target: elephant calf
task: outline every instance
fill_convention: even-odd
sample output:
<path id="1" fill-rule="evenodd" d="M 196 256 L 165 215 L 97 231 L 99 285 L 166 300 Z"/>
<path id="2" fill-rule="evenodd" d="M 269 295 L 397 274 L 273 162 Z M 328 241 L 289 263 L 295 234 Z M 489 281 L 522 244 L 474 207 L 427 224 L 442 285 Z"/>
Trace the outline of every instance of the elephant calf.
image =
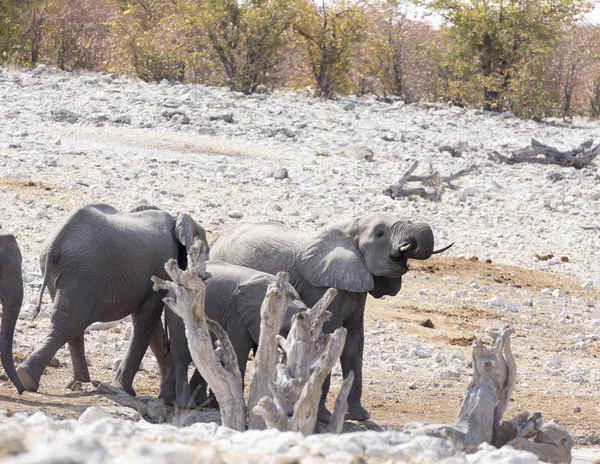
<path id="1" fill-rule="evenodd" d="M 0 353 L 2 364 L 8 376 L 21 394 L 25 389 L 18 376 L 16 371 L 12 352 L 14 331 L 23 300 L 22 257 L 15 237 L 11 234 L 0 229 L 0 302 L 2 306 L 2 319 L 0 331 Z"/>
<path id="2" fill-rule="evenodd" d="M 40 302 L 46 285 L 54 303 L 50 333 L 41 344 L 17 369 L 20 380 L 29 391 L 37 391 L 43 371 L 59 348 L 68 342 L 73 368 L 73 380 L 90 381 L 84 350 L 84 330 L 93 322 L 118 320 L 131 314 L 134 322 L 135 343 L 130 344 L 123 363 L 118 369 L 115 384 L 133 395 L 132 381 L 162 314 L 164 292 L 153 292 L 151 279 L 152 275 L 168 279 L 164 266 L 170 258 L 180 259 L 180 266 L 185 267 L 187 248 L 191 247 L 195 238 L 200 238 L 208 252 L 205 231 L 189 216 L 183 213 L 174 218 L 168 213 L 151 206 L 141 206 L 129 212 L 122 212 L 102 203 L 79 208 L 70 213 L 44 243 L 40 258 L 44 281 L 40 297 Z M 165 374 L 169 366 L 160 342 L 155 338 L 152 347 Z"/>
<path id="3" fill-rule="evenodd" d="M 242 378 L 244 377 L 248 356 L 252 348 L 257 346 L 259 340 L 261 319 L 260 308 L 265 297 L 268 285 L 275 280 L 275 276 L 247 268 L 216 261 L 207 261 L 206 267 L 210 277 L 207 283 L 204 303 L 207 316 L 221 325 L 226 332 L 236 353 Z M 173 366 L 161 385 L 161 397 L 166 404 L 175 404 L 182 408 L 195 406 L 188 383 L 188 367 L 192 360 L 187 341 L 183 320 L 166 307 L 166 320 L 171 342 L 171 350 L 173 358 Z M 287 283 L 287 288 L 290 299 L 280 334 L 287 335 L 291 327 L 292 315 L 308 309 L 300 299 L 299 295 L 291 285 Z M 206 384 L 202 381 L 197 401 L 202 402 L 205 397 Z"/>

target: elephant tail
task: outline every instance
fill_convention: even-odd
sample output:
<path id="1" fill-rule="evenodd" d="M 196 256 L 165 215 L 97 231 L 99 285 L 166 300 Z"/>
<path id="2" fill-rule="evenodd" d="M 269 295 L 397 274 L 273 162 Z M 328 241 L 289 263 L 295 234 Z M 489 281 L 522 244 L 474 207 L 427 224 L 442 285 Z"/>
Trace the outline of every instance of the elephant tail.
<path id="1" fill-rule="evenodd" d="M 40 314 L 43 297 L 44 292 L 48 285 L 50 272 L 49 273 L 51 263 L 54 259 L 53 254 L 53 248 L 50 248 L 42 257 L 43 273 L 43 281 L 38 302 L 33 319 L 34 319 Z"/>

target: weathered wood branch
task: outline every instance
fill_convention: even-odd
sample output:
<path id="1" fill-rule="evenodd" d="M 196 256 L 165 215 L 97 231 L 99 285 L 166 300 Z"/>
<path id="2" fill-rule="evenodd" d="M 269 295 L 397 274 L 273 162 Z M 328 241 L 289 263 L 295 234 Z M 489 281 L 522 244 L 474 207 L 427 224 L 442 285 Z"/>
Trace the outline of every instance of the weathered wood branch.
<path id="1" fill-rule="evenodd" d="M 155 290 L 167 290 L 176 296 L 163 299 L 165 303 L 184 320 L 187 339 L 191 354 L 195 365 L 214 393 L 220 405 L 223 426 L 242 431 L 246 429 L 246 409 L 243 396 L 242 381 L 235 352 L 226 334 L 218 324 L 208 319 L 204 311 L 204 298 L 206 287 L 205 281 L 208 276 L 204 262 L 208 253 L 201 241 L 196 240 L 188 255 L 188 268 L 184 271 L 179 268 L 176 260 L 172 259 L 165 264 L 165 269 L 173 282 L 165 281 L 155 276 L 152 277 Z M 217 341 L 217 350 L 213 349 L 210 332 L 215 334 Z"/>
<path id="2" fill-rule="evenodd" d="M 417 195 L 430 200 L 438 201 L 442 196 L 446 188 L 454 189 L 458 188 L 451 182 L 472 172 L 475 168 L 474 165 L 456 172 L 447 176 L 443 176 L 436 170 L 430 169 L 429 175 L 412 175 L 419 165 L 419 161 L 414 161 L 409 168 L 401 177 L 396 184 L 392 185 L 383 192 L 394 198 L 396 198 L 413 195 Z M 408 187 L 404 185 L 410 182 L 419 183 L 424 187 Z"/>
<path id="3" fill-rule="evenodd" d="M 259 400 L 270 395 L 270 385 L 276 381 L 278 358 L 278 337 L 288 303 L 289 297 L 285 287 L 289 280 L 288 274 L 281 272 L 276 275 L 275 281 L 269 285 L 266 295 L 260 310 L 261 316 L 261 322 L 259 342 L 254 361 L 254 371 L 251 379 L 248 402 L 248 410 L 253 411 Z M 248 418 L 248 426 L 252 429 L 265 429 L 265 424 L 261 416 L 250 414 Z"/>
<path id="4" fill-rule="evenodd" d="M 490 334 L 493 341 L 491 348 L 485 347 L 480 339 L 473 341 L 473 377 L 467 389 L 458 418 L 453 425 L 433 425 L 409 424 L 404 430 L 413 435 L 431 435 L 451 440 L 457 449 L 472 452 L 476 451 L 479 445 L 484 442 L 490 443 L 497 447 L 507 445 L 532 452 L 544 461 L 566 463 L 570 462 L 573 441 L 571 435 L 559 425 L 550 423 L 543 426 L 540 412 L 531 414 L 524 412 L 507 421 L 502 421 L 502 417 L 507 408 L 516 384 L 516 365 L 510 344 L 510 336 L 514 331 L 509 325 L 499 330 L 492 330 Z"/>
<path id="5" fill-rule="evenodd" d="M 338 292 L 330 288 L 314 307 L 293 317 L 291 329 L 287 339 L 274 335 L 273 330 L 268 337 L 278 343 L 286 354 L 286 364 L 278 364 L 276 371 L 276 377 L 271 384 L 270 396 L 264 396 L 249 410 L 251 414 L 261 416 L 268 427 L 275 427 L 281 430 L 300 431 L 306 435 L 311 433 L 316 422 L 318 406 L 324 381 L 339 358 L 345 342 L 346 333 L 345 329 L 339 329 L 331 335 L 323 335 L 322 330 L 323 323 L 332 316 L 326 309 Z M 263 342 L 263 333 L 261 328 L 259 347 Z"/>
<path id="6" fill-rule="evenodd" d="M 327 428 L 328 433 L 340 434 L 343 428 L 345 416 L 348 406 L 347 399 L 354 380 L 354 371 L 351 371 L 343 382 L 335 402 L 334 410 Z"/>
<path id="7" fill-rule="evenodd" d="M 513 164 L 527 162 L 547 165 L 554 164 L 565 167 L 572 167 L 580 169 L 592 163 L 596 157 L 600 154 L 600 144 L 592 149 L 593 140 L 589 140 L 585 142 L 578 147 L 567 151 L 560 151 L 553 147 L 544 144 L 532 138 L 530 147 L 524 149 L 513 153 L 508 157 L 496 152 L 488 156 L 493 160 Z"/>
<path id="8" fill-rule="evenodd" d="M 322 387 L 325 380 L 338 360 L 343 350 L 346 338 L 347 332 L 345 328 L 338 328 L 332 335 L 324 352 L 313 367 L 312 373 L 308 381 L 304 386 L 301 395 L 294 408 L 294 412 L 291 423 L 291 430 L 300 432 L 305 435 L 311 434 L 316 423 L 319 402 L 322 392 Z"/>

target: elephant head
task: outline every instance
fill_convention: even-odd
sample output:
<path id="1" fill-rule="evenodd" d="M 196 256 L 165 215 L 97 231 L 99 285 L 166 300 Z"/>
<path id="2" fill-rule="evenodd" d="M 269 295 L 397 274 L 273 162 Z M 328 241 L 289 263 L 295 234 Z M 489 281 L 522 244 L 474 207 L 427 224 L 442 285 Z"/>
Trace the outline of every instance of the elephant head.
<path id="1" fill-rule="evenodd" d="M 408 270 L 408 259 L 424 260 L 447 249 L 435 250 L 433 232 L 428 224 L 399 220 L 394 215 L 383 213 L 374 213 L 355 219 L 335 223 L 320 230 L 310 239 L 302 251 L 299 260 L 299 271 L 313 285 L 321 287 L 333 287 L 352 292 L 369 292 L 376 298 L 386 295 L 396 295 L 401 287 L 401 278 Z"/>

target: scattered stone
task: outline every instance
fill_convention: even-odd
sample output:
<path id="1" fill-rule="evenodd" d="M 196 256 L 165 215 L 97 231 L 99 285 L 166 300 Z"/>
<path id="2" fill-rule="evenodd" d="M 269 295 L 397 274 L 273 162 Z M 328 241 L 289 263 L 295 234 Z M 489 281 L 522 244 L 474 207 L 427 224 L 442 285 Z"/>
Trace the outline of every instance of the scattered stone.
<path id="1" fill-rule="evenodd" d="M 500 307 L 504 308 L 506 305 L 506 303 L 501 299 L 497 297 L 493 297 L 487 301 L 488 305 L 492 306 L 493 307 Z"/>
<path id="2" fill-rule="evenodd" d="M 590 291 L 593 287 L 594 286 L 594 282 L 592 280 L 588 280 L 582 285 L 582 289 L 587 290 L 585 291 Z"/>
<path id="3" fill-rule="evenodd" d="M 427 319 L 421 322 L 420 323 L 421 326 L 427 328 L 433 329 L 434 327 L 434 323 L 429 319 Z"/>
<path id="4" fill-rule="evenodd" d="M 123 125 L 130 125 L 132 122 L 131 116 L 124 114 L 116 116 L 112 119 L 113 123 Z"/>
<path id="5" fill-rule="evenodd" d="M 166 418 L 166 412 L 161 400 L 155 399 L 151 399 L 147 404 L 147 411 L 146 416 L 151 422 L 156 423 L 163 423 Z"/>
<path id="6" fill-rule="evenodd" d="M 69 389 L 74 392 L 79 392 L 83 391 L 83 385 L 81 381 L 73 381 L 70 386 L 68 386 Z"/>
<path id="7" fill-rule="evenodd" d="M 60 368 L 62 364 L 61 363 L 59 359 L 56 356 L 52 358 L 48 365 L 53 368 Z"/>
<path id="8" fill-rule="evenodd" d="M 572 411 L 576 414 L 581 413 L 582 410 L 580 406 L 575 406 L 574 410 Z"/>
<path id="9" fill-rule="evenodd" d="M 565 294 L 563 290 L 559 289 L 554 289 L 552 292 L 552 296 L 556 298 L 564 298 L 565 296 Z"/>
<path id="10" fill-rule="evenodd" d="M 355 159 L 364 160 L 370 162 L 374 161 L 374 152 L 369 148 L 362 146 L 356 146 L 354 147 L 350 147 L 343 151 L 342 156 Z"/>
<path id="11" fill-rule="evenodd" d="M 56 122 L 66 122 L 70 124 L 74 124 L 79 120 L 80 116 L 72 111 L 65 109 L 60 109 L 51 111 L 52 119 Z"/>
<path id="12" fill-rule="evenodd" d="M 526 299 L 522 301 L 522 305 L 528 307 L 533 307 L 533 300 L 530 299 Z"/>
<path id="13" fill-rule="evenodd" d="M 286 168 L 280 167 L 271 171 L 270 176 L 275 178 L 277 180 L 282 180 L 288 178 L 288 171 Z"/>
<path id="14" fill-rule="evenodd" d="M 231 211 L 228 213 L 228 217 L 235 219 L 241 219 L 245 216 L 244 215 L 242 212 L 233 210 L 235 211 Z"/>
<path id="15" fill-rule="evenodd" d="M 460 374 L 458 371 L 450 369 L 442 369 L 439 374 L 439 378 L 442 380 L 458 379 L 460 378 Z"/>
<path id="16" fill-rule="evenodd" d="M 228 123 L 234 123 L 234 117 L 233 113 L 227 112 L 225 113 L 214 113 L 209 115 L 208 118 L 209 120 L 214 121 L 220 120 L 225 122 Z"/>
<path id="17" fill-rule="evenodd" d="M 95 406 L 91 406 L 86 409 L 77 420 L 77 423 L 83 425 L 87 425 L 97 421 L 111 417 L 111 414 L 102 408 Z"/>

